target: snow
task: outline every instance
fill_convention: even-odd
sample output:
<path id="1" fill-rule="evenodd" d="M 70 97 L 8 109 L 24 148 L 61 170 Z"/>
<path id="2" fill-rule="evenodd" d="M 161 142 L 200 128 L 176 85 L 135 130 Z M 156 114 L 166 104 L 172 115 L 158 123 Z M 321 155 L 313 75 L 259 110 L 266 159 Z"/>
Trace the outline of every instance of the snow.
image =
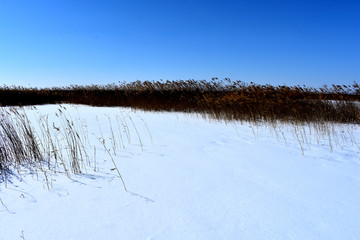
<path id="1" fill-rule="evenodd" d="M 25 170 L 21 178 L 13 178 L 11 183 L 0 183 L 0 240 L 23 239 L 29 240 L 48 239 L 154 239 L 303 239 L 357 239 L 360 234 L 360 147 L 360 132 L 358 126 L 335 125 L 334 130 L 335 137 L 331 135 L 332 150 L 329 143 L 329 136 L 322 136 L 306 126 L 295 129 L 292 125 L 281 124 L 275 130 L 271 125 L 257 126 L 251 123 L 228 123 L 205 119 L 193 114 L 144 112 L 123 108 L 101 108 L 65 105 L 67 114 L 83 126 L 89 138 L 89 155 L 93 155 L 92 148 L 96 147 L 96 172 L 92 163 L 84 173 L 67 177 L 65 173 L 48 173 L 51 185 L 50 191 L 42 173 L 34 174 Z M 125 148 L 120 150 L 121 142 L 117 136 L 117 154 L 113 157 L 129 191 L 125 191 L 109 156 L 98 139 L 102 132 L 110 150 L 112 134 L 109 117 L 112 121 L 113 133 L 117 134 L 116 116 L 123 116 L 131 134 L 130 144 L 126 136 L 122 135 Z M 48 114 L 50 122 L 56 120 L 55 113 L 59 107 L 54 104 L 35 108 L 26 108 L 27 115 L 36 123 L 41 115 Z"/>

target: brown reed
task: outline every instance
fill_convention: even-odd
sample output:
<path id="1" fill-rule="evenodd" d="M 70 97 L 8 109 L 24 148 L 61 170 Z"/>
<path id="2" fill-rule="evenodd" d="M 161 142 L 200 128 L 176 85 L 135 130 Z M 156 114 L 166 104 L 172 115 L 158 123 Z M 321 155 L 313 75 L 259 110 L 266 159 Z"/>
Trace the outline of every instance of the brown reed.
<path id="1" fill-rule="evenodd" d="M 291 87 L 283 85 L 277 86 L 261 85 L 253 83 L 247 84 L 240 81 L 231 81 L 227 78 L 223 80 L 214 78 L 210 81 L 181 80 L 177 81 L 138 81 L 130 83 L 123 82 L 118 84 L 81 86 L 75 85 L 63 88 L 26 88 L 13 86 L 0 88 L 0 104 L 4 106 L 64 103 L 83 104 L 94 106 L 119 106 L 152 111 L 164 111 L 195 112 L 208 115 L 214 118 L 228 120 L 264 121 L 268 122 L 279 121 L 296 123 L 301 122 L 323 122 L 360 123 L 359 105 L 360 97 L 360 87 L 356 82 L 352 85 L 340 85 L 324 86 L 320 88 L 315 88 L 303 86 L 295 86 Z"/>

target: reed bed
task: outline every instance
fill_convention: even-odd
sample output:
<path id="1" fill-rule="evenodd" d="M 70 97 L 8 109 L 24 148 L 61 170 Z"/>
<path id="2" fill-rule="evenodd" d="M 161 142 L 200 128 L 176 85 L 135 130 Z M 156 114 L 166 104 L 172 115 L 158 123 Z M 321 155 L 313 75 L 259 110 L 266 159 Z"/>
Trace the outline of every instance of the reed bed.
<path id="1" fill-rule="evenodd" d="M 84 104 L 94 106 L 119 106 L 152 111 L 163 111 L 194 112 L 209 115 L 216 119 L 253 121 L 258 122 L 269 122 L 280 121 L 293 123 L 314 122 L 359 123 L 360 119 L 359 109 L 360 93 L 360 87 L 356 82 L 352 85 L 340 85 L 324 86 L 320 88 L 314 88 L 303 86 L 281 86 L 261 85 L 253 83 L 247 84 L 240 81 L 220 80 L 214 78 L 210 81 L 181 80 L 177 81 L 152 81 L 112 84 L 101 86 L 97 85 L 81 86 L 74 85 L 62 88 L 25 88 L 13 86 L 0 88 L 0 104 L 4 106 L 14 106 L 61 103 Z"/>

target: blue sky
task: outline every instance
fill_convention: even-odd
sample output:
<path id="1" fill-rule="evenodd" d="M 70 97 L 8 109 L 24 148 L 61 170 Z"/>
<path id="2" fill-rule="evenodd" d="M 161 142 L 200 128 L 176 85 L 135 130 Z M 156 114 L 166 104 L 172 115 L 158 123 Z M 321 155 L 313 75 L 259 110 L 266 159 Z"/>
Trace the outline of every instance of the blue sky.
<path id="1" fill-rule="evenodd" d="M 185 1 L 98 0 L 0 0 L 0 84 L 30 86 L 34 87 L 117 83 L 121 81 L 149 80 L 208 79 L 214 77 L 260 83 L 319 86 L 326 84 L 350 84 L 355 81 L 360 82 L 360 1 L 259 1 L 223 1 Z"/>

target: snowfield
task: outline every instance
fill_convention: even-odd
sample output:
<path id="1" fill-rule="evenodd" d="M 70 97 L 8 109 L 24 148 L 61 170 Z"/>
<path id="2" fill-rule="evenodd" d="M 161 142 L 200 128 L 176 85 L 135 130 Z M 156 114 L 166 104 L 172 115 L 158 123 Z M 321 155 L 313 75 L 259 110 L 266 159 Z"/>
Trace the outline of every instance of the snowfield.
<path id="1" fill-rule="evenodd" d="M 69 115 L 78 123 L 82 133 L 88 137 L 88 154 L 93 160 L 82 174 L 66 176 L 64 172 L 47 172 L 47 181 L 42 173 L 31 172 L 24 168 L 19 178 L 13 177 L 10 182 L 0 182 L 0 240 L 24 239 L 29 240 L 109 239 L 140 240 L 162 240 L 259 239 L 360 239 L 360 128 L 355 126 L 337 125 L 332 130 L 334 135 L 322 135 L 310 127 L 304 126 L 278 125 L 275 129 L 270 125 L 256 126 L 252 123 L 228 123 L 202 118 L 194 114 L 145 112 L 122 108 L 99 108 L 84 106 L 64 105 Z M 50 125 L 58 126 L 55 114 L 59 108 L 56 104 L 33 108 L 27 107 L 26 112 L 36 128 L 40 116 L 48 115 Z M 127 187 L 125 191 L 109 154 L 99 140 L 101 135 L 113 157 Z"/>

